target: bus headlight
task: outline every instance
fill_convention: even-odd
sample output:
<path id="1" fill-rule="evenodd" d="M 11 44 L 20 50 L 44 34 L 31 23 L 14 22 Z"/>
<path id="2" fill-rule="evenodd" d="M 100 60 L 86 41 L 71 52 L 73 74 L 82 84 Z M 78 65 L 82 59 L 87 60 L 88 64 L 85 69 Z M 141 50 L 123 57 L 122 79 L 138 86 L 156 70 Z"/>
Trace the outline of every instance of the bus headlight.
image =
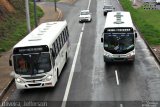
<path id="1" fill-rule="evenodd" d="M 111 53 L 104 51 L 104 56 L 109 57 L 113 57 Z"/>
<path id="2" fill-rule="evenodd" d="M 129 53 L 128 52 L 127 57 L 133 57 L 135 54 L 135 52 L 133 51 Z"/>
<path id="3" fill-rule="evenodd" d="M 50 75 L 46 77 L 45 81 L 50 81 L 52 79 L 52 75 Z"/>
<path id="4" fill-rule="evenodd" d="M 129 57 L 132 57 L 132 55 L 133 54 L 129 53 L 128 52 L 127 57 L 131 58 Z"/>
<path id="5" fill-rule="evenodd" d="M 22 79 L 18 78 L 16 78 L 16 81 L 19 83 L 24 83 L 24 81 Z"/>

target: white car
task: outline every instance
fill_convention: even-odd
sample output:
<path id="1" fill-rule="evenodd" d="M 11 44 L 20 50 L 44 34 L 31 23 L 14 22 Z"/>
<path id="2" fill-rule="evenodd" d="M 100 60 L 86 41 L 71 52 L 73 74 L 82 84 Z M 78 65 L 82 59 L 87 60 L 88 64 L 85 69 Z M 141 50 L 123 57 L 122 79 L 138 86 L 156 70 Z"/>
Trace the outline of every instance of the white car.
<path id="1" fill-rule="evenodd" d="M 91 14 L 89 10 L 81 10 L 79 18 L 79 22 L 87 22 L 85 21 L 91 22 L 92 19 Z"/>
<path id="2" fill-rule="evenodd" d="M 108 12 L 111 12 L 116 9 L 111 5 L 104 5 L 103 10 L 104 16 L 107 15 Z"/>
<path id="3" fill-rule="evenodd" d="M 160 0 L 156 0 L 156 3 L 159 4 L 160 2 Z"/>

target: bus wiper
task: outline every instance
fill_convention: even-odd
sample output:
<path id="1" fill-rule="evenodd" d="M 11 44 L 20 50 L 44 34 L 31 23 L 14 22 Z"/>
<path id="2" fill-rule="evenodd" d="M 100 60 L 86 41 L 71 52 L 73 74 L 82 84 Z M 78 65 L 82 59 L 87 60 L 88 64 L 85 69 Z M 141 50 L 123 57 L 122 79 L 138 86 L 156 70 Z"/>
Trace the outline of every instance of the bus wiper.
<path id="1" fill-rule="evenodd" d="M 114 50 L 118 50 L 119 49 L 119 45 L 118 45 L 114 47 Z"/>
<path id="2" fill-rule="evenodd" d="M 39 66 L 38 62 L 41 55 L 41 51 L 38 55 L 38 57 L 37 55 L 35 59 L 33 59 L 33 74 L 35 74 L 34 69 L 36 70 L 36 73 L 38 73 Z"/>
<path id="3" fill-rule="evenodd" d="M 127 50 L 135 46 L 133 44 L 131 45 L 126 48 Z"/>

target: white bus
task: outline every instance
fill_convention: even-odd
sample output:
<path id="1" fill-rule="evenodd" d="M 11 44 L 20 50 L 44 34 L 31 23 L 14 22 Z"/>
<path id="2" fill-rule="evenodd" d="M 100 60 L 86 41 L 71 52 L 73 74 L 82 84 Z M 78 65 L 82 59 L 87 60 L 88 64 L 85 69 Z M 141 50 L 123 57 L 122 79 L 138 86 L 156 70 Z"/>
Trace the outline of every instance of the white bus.
<path id="1" fill-rule="evenodd" d="M 9 62 L 12 67 L 12 62 L 14 67 L 14 71 L 12 75 L 12 77 L 14 73 L 15 81 L 17 89 L 42 88 L 40 87 L 54 87 L 62 70 L 66 62 L 68 57 L 69 47 L 69 34 L 66 21 L 59 21 L 55 22 L 50 22 L 44 23 L 40 25 L 29 34 L 13 47 L 13 53 L 10 58 Z"/>
<path id="2" fill-rule="evenodd" d="M 132 22 L 131 16 L 129 12 L 119 11 L 115 11 L 117 12 L 109 12 L 106 18 L 106 20 L 103 34 L 102 35 L 101 42 L 103 42 L 104 52 L 104 60 L 105 62 L 122 61 L 128 61 L 133 62 L 135 58 L 135 39 L 137 36 L 137 34 L 134 26 Z"/>

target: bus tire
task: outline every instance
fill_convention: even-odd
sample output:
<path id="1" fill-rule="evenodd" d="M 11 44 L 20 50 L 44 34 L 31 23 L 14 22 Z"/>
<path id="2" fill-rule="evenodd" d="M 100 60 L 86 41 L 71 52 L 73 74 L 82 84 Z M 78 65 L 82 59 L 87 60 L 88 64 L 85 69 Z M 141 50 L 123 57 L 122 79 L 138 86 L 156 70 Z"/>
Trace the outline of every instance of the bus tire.
<path id="1" fill-rule="evenodd" d="M 129 64 L 133 65 L 134 63 L 134 59 L 133 61 L 129 61 Z"/>

